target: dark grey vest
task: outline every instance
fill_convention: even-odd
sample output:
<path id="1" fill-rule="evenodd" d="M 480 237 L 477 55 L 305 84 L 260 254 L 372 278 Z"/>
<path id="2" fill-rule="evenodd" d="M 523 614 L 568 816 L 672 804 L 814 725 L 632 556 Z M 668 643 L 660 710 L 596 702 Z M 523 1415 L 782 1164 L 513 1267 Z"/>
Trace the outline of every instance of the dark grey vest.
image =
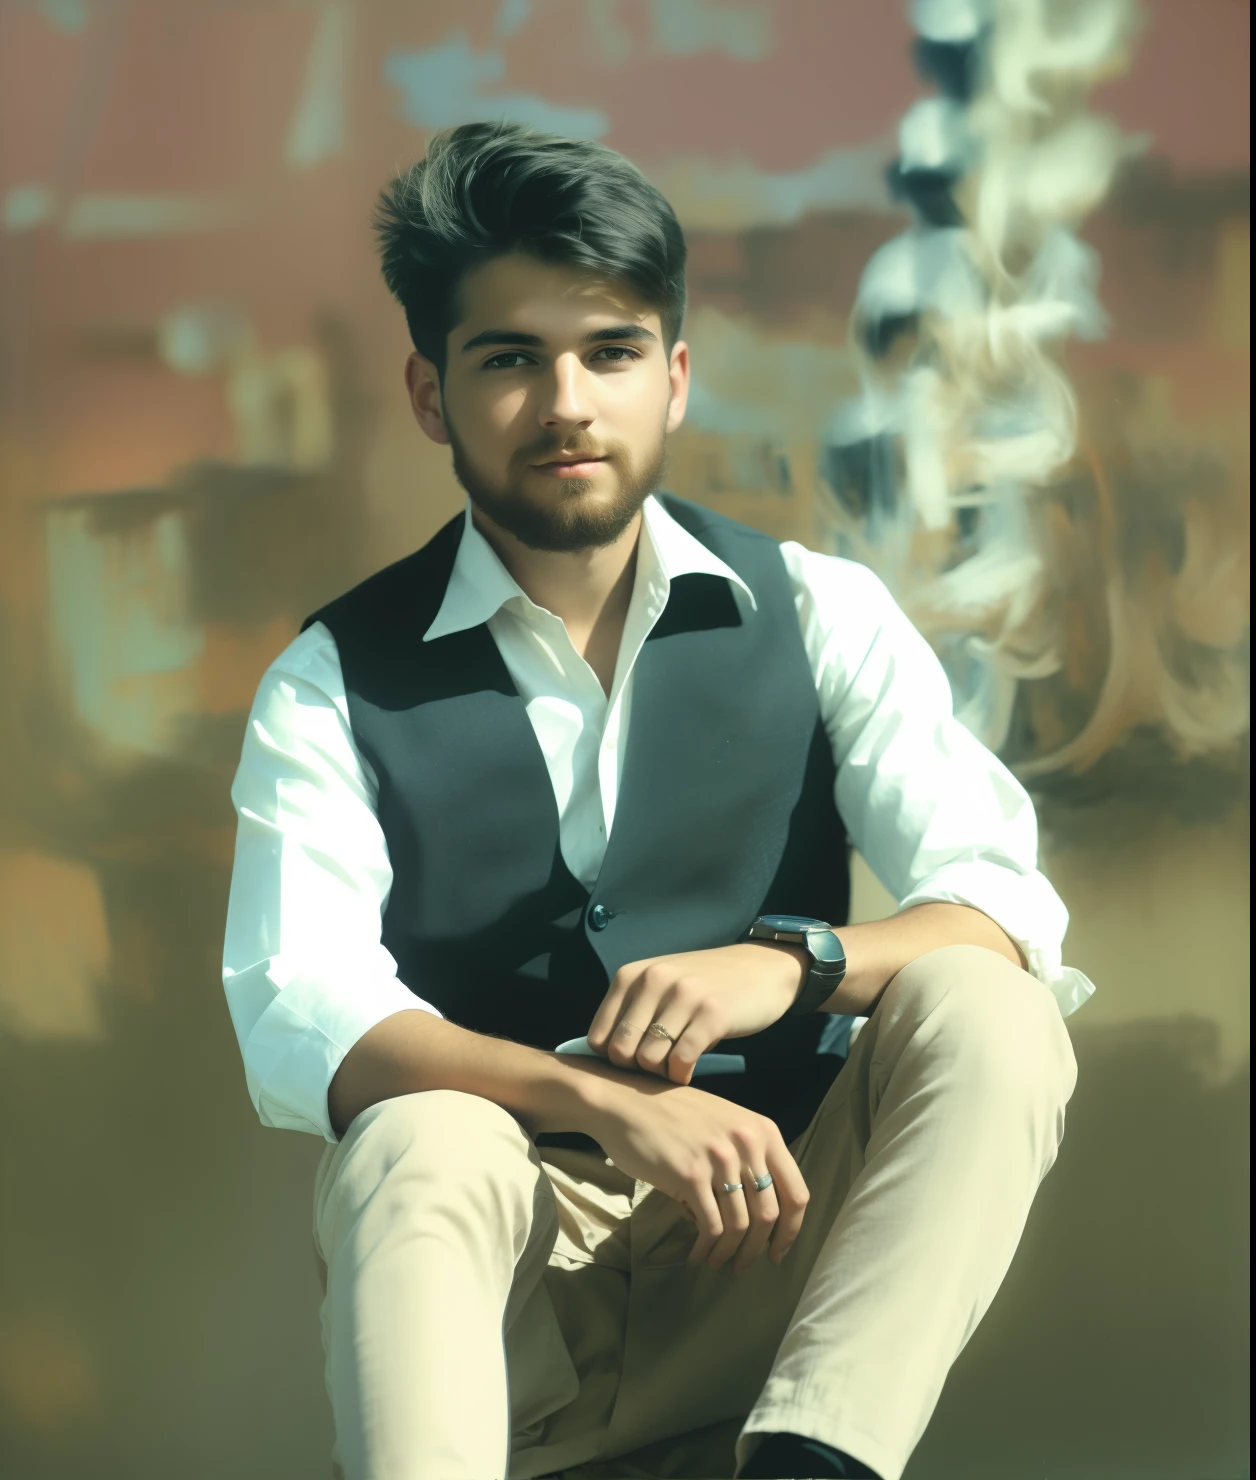
<path id="1" fill-rule="evenodd" d="M 603 867 L 590 894 L 563 863 L 553 787 L 528 715 L 486 625 L 424 643 L 444 596 L 464 525 L 461 513 L 417 552 L 384 569 L 306 619 L 324 621 L 338 644 L 354 741 L 379 778 L 378 810 L 394 875 L 381 933 L 403 982 L 457 1024 L 545 1049 L 585 1033 L 615 971 L 634 959 L 733 943 L 763 911 L 796 913 L 844 923 L 849 905 L 848 846 L 833 800 L 834 768 L 784 563 L 775 540 L 672 495 L 661 496 L 669 514 L 741 576 L 758 606 L 743 619 L 727 578 L 695 573 L 673 579 L 667 605 L 638 656 L 621 786 Z M 715 1046 L 745 1058 L 745 1073 L 703 1079 L 700 1086 L 774 1117 L 788 1140 L 803 1130 L 843 1060 L 825 1049 L 827 1014 L 785 1018 L 759 1034 Z"/>

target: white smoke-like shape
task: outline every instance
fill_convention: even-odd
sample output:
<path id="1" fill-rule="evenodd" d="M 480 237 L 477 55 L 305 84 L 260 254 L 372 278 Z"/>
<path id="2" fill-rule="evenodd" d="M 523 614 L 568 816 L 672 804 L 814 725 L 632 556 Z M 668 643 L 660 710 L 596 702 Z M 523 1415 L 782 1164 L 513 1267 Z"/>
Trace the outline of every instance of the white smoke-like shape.
<path id="1" fill-rule="evenodd" d="M 1038 531 L 1038 497 L 1069 466 L 1077 447 L 1077 411 L 1071 385 L 1053 354 L 1065 337 L 1101 338 L 1106 322 L 1096 296 L 1098 260 L 1073 230 L 1106 193 L 1121 162 L 1142 146 L 1084 108 L 1092 85 L 1123 68 L 1138 17 L 1132 0 L 916 0 L 917 58 L 942 91 L 915 104 L 902 121 L 893 184 L 915 209 L 916 223 L 873 255 L 861 280 L 852 323 L 863 383 L 862 399 L 839 409 L 828 435 L 828 477 L 851 519 L 843 530 L 844 548 L 877 569 L 947 662 L 961 719 L 995 750 L 1007 739 L 1018 682 L 1056 672 L 1064 654 L 1057 604 L 1051 602 Z"/>

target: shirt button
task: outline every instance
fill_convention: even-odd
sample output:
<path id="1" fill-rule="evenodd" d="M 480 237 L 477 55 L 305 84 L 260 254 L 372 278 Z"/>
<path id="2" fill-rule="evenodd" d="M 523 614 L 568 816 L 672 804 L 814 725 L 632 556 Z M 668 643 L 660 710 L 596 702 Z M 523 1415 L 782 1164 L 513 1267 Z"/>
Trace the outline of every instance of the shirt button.
<path id="1" fill-rule="evenodd" d="M 591 929 L 598 931 L 605 929 L 611 919 L 611 914 L 603 904 L 599 903 L 590 908 L 588 922 Z"/>

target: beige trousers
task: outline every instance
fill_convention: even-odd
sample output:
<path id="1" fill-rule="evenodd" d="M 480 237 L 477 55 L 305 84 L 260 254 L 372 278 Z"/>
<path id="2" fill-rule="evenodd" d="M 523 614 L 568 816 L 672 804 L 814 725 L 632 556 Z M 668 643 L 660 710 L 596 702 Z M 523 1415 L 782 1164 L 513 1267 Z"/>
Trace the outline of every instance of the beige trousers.
<path id="1" fill-rule="evenodd" d="M 322 1309 L 327 1383 L 338 1437 L 334 1464 L 348 1480 L 521 1480 L 543 1475 L 731 1477 L 764 1433 L 782 1429 L 824 1441 L 859 1458 L 887 1480 L 897 1480 L 931 1416 L 949 1368 L 982 1317 L 1008 1269 L 1038 1185 L 1054 1161 L 1077 1072 L 1068 1035 L 1051 995 L 1038 981 L 979 947 L 952 946 L 919 958 L 892 981 L 807 1130 L 790 1145 L 811 1194 L 799 1239 L 779 1267 L 762 1258 L 742 1275 L 683 1265 L 695 1232 L 677 1203 L 584 1150 L 538 1148 L 511 1115 L 482 1097 L 435 1090 L 383 1101 L 362 1113 L 318 1168 L 314 1238 L 327 1289 Z"/>

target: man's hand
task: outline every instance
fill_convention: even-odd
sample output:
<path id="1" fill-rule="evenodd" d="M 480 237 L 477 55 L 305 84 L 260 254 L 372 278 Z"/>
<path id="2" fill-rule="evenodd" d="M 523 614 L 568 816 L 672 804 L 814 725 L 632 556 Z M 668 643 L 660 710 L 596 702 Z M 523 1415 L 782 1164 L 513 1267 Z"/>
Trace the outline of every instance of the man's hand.
<path id="1" fill-rule="evenodd" d="M 724 947 L 665 956 L 629 963 L 617 973 L 588 1030 L 589 1045 L 620 1068 L 640 1068 L 687 1086 L 699 1056 L 723 1038 L 746 1036 L 761 1031 L 782 1017 L 796 998 L 806 972 L 806 953 L 799 948 L 773 943 L 747 942 Z M 648 1031 L 656 1022 L 666 1029 L 671 1039 Z"/>
<path id="2" fill-rule="evenodd" d="M 617 1169 L 661 1191 L 683 1205 L 699 1232 L 685 1262 L 719 1269 L 731 1259 L 734 1273 L 742 1272 L 767 1248 L 772 1261 L 779 1264 L 799 1233 L 809 1195 L 801 1173 L 773 1120 L 699 1089 L 658 1083 L 642 1078 L 634 1084 L 609 1079 L 603 1081 L 590 1130 Z M 770 1173 L 773 1184 L 759 1192 L 754 1179 Z M 744 1189 L 728 1194 L 722 1184 L 741 1182 Z"/>

